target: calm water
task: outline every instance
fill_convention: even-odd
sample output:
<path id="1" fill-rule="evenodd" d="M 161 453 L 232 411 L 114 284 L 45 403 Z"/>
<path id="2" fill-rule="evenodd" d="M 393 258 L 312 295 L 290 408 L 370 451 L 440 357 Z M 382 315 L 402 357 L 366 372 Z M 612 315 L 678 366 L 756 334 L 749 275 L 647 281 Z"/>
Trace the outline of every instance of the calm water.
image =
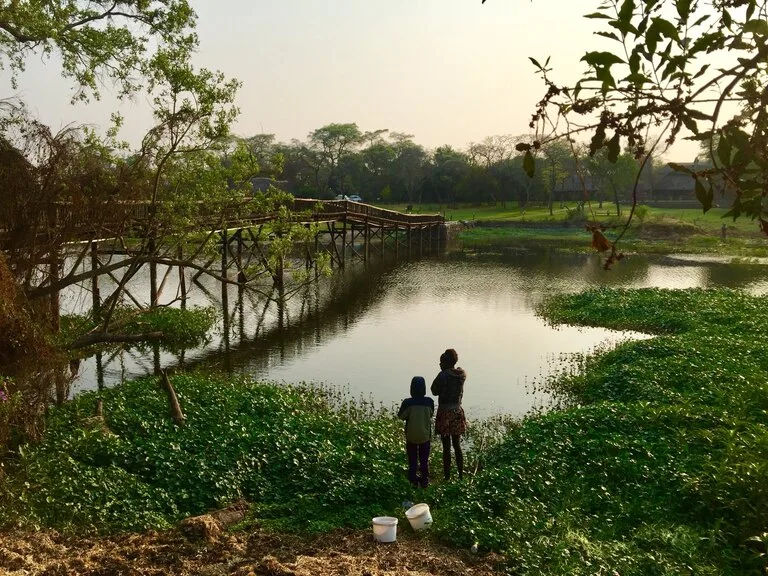
<path id="1" fill-rule="evenodd" d="M 381 265 L 347 271 L 297 294 L 282 308 L 262 297 L 239 294 L 236 287 L 228 288 L 229 314 L 207 346 L 176 355 L 158 351 L 125 351 L 103 356 L 101 372 L 94 357 L 83 363 L 72 393 L 97 387 L 99 380 L 106 386 L 153 372 L 155 365 L 215 368 L 249 374 L 259 380 L 324 382 L 347 389 L 354 396 L 362 396 L 390 405 L 407 395 L 411 376 L 424 375 L 430 383 L 438 371 L 438 356 L 448 346 L 459 352 L 459 363 L 468 373 L 464 404 L 470 418 L 502 412 L 520 415 L 547 402 L 547 396 L 533 389 L 549 375 L 568 367 L 574 355 L 642 335 L 587 328 L 551 327 L 535 315 L 535 306 L 548 294 L 578 291 L 594 286 L 679 288 L 727 286 L 743 288 L 754 293 L 768 293 L 768 266 L 736 266 L 681 257 L 628 257 L 609 272 L 602 271 L 600 257 L 543 250 L 465 255 L 456 253 L 437 260 Z M 193 304 L 222 306 L 221 287 L 212 281 L 194 288 L 190 295 Z M 83 289 L 69 291 L 63 303 L 72 311 L 84 306 L 91 296 Z M 149 291 L 146 276 L 139 276 L 129 285 L 134 294 L 145 298 Z M 171 301 L 176 291 L 175 272 L 166 286 L 163 298 Z"/>

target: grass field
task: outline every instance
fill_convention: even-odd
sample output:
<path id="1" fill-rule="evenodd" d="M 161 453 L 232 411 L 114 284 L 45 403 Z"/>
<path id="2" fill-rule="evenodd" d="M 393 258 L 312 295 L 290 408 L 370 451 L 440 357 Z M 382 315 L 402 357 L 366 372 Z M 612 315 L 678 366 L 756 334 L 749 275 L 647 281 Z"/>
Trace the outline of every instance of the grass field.
<path id="1" fill-rule="evenodd" d="M 564 222 L 572 219 L 576 216 L 574 204 L 566 208 L 554 207 L 552 216 L 545 205 L 528 206 L 526 210 L 521 210 L 514 202 L 506 205 L 451 205 L 425 204 L 414 206 L 413 213 L 428 214 L 440 213 L 450 221 L 511 222 Z M 705 214 L 702 209 L 690 208 L 658 208 L 642 206 L 633 220 L 633 224 L 648 223 L 682 223 L 695 226 L 708 233 L 719 233 L 724 222 L 730 231 L 741 233 L 759 235 L 758 225 L 750 219 L 740 218 L 736 220 L 722 218 L 728 209 L 723 208 L 713 208 Z M 604 202 L 603 208 L 598 208 L 596 204 L 585 209 L 584 218 L 611 224 L 627 220 L 630 206 L 622 206 L 622 217 L 617 219 L 613 205 Z M 387 209 L 406 212 L 407 207 L 406 203 L 381 206 Z"/>

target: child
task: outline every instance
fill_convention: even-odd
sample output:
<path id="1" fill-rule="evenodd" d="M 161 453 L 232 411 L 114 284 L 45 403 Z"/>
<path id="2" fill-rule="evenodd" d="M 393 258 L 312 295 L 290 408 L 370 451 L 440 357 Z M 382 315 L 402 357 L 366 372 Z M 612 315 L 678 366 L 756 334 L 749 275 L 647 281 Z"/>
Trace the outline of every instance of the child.
<path id="1" fill-rule="evenodd" d="M 432 398 L 426 396 L 426 386 L 424 377 L 416 376 L 412 379 L 410 389 L 411 397 L 403 401 L 398 413 L 399 418 L 405 420 L 406 449 L 409 467 L 408 476 L 410 482 L 415 486 L 427 487 L 429 479 L 429 460 L 432 419 L 434 412 L 434 402 Z M 420 481 L 417 477 L 417 460 L 419 464 L 421 474 Z"/>

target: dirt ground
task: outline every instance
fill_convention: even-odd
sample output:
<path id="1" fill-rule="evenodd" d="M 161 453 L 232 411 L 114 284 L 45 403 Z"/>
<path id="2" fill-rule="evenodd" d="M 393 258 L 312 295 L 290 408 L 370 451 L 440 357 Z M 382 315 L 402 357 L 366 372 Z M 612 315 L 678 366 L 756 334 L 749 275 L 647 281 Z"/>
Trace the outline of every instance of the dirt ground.
<path id="1" fill-rule="evenodd" d="M 229 533 L 218 530 L 189 530 L 182 526 L 174 530 L 105 537 L 78 538 L 65 536 L 52 531 L 13 533 L 0 533 L 0 574 L 12 576 L 126 575 L 278 576 L 424 576 L 428 575 L 457 576 L 462 575 L 481 576 L 503 573 L 501 557 L 494 555 L 473 555 L 468 551 L 451 549 L 432 543 L 428 537 L 412 533 L 409 526 L 399 526 L 397 543 L 383 544 L 374 542 L 370 531 L 349 531 L 309 538 L 302 538 L 258 531 Z"/>

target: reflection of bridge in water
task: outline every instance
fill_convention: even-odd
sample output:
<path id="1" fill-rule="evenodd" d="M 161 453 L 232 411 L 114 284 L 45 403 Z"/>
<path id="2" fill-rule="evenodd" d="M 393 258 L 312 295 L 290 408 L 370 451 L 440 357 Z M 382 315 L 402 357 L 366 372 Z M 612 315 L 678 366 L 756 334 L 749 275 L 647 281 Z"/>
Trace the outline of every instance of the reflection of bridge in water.
<path id="1" fill-rule="evenodd" d="M 120 273 L 135 275 L 139 267 L 148 265 L 150 274 L 148 304 L 154 306 L 170 269 L 177 268 L 183 280 L 185 268 L 195 270 L 193 281 L 205 275 L 246 285 L 268 272 L 276 286 L 283 283 L 283 263 L 270 264 L 269 246 L 284 233 L 285 222 L 279 212 L 263 213 L 254 200 L 247 199 L 234 205 L 221 206 L 217 212 L 195 204 L 183 218 L 187 222 L 182 232 L 171 224 L 173 216 L 162 213 L 164 205 L 145 202 L 114 202 L 83 205 L 55 203 L 26 220 L 15 214 L 0 213 L 0 248 L 10 255 L 9 261 L 20 266 L 34 266 L 36 282 L 26 288 L 29 298 L 52 297 L 52 309 L 59 309 L 56 300 L 61 289 L 88 279 L 92 280 L 92 309 L 97 315 L 103 303 L 95 277 L 108 276 L 114 280 Z M 295 199 L 286 205 L 289 225 L 312 227 L 314 239 L 295 247 L 294 257 L 303 260 L 307 271 L 317 264 L 319 253 L 327 253 L 331 268 L 343 269 L 350 260 L 366 263 L 391 253 L 396 259 L 429 256 L 440 252 L 446 241 L 444 218 L 440 215 L 406 214 L 351 201 L 321 201 L 310 199 Z M 125 296 L 137 307 L 146 298 L 126 292 Z M 187 285 L 182 280 L 180 300 L 187 301 Z M 157 271 L 160 265 L 169 269 L 160 283 Z M 178 232 L 188 235 L 184 242 L 178 241 Z M 25 270 L 15 269 L 17 276 L 24 276 Z"/>
<path id="2" fill-rule="evenodd" d="M 393 259 L 378 265 L 365 267 L 355 266 L 345 272 L 306 286 L 300 293 L 281 303 L 277 288 L 269 298 L 232 286 L 228 298 L 223 299 L 203 286 L 199 287 L 210 303 L 222 311 L 226 301 L 233 304 L 223 316 L 222 333 L 214 342 L 204 347 L 175 354 L 164 352 L 159 344 L 149 346 L 149 352 L 132 349 L 120 349 L 111 354 L 101 353 L 86 361 L 85 372 L 94 371 L 92 382 L 86 375 L 80 385 L 85 388 L 109 386 L 119 383 L 123 380 L 157 373 L 162 369 L 177 369 L 207 368 L 231 372 L 246 371 L 260 376 L 265 374 L 276 365 L 282 365 L 288 361 L 350 329 L 385 294 L 381 284 L 382 277 L 397 266 Z"/>

